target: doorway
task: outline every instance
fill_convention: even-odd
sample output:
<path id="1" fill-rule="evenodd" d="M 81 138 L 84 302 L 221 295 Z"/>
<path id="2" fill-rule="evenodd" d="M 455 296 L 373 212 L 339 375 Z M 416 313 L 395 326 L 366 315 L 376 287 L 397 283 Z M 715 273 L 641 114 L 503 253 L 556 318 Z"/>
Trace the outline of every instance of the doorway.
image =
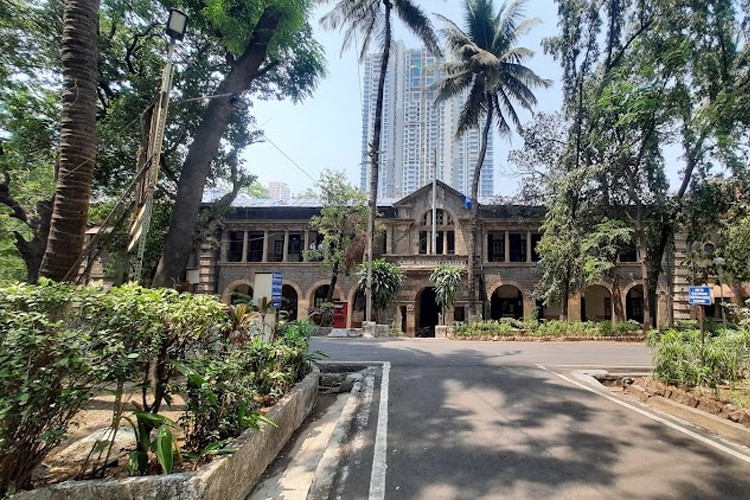
<path id="1" fill-rule="evenodd" d="M 419 298 L 419 311 L 416 335 L 418 337 L 435 337 L 435 326 L 438 326 L 440 309 L 436 301 L 435 289 L 431 287 L 421 290 Z"/>

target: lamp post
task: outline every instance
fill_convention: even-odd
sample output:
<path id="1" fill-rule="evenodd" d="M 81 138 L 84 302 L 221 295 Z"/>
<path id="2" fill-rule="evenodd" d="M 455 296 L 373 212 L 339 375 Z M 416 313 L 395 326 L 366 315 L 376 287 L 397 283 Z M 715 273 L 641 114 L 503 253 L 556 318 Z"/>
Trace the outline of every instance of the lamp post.
<path id="1" fill-rule="evenodd" d="M 721 309 L 722 321 L 724 329 L 727 327 L 726 320 L 726 314 L 725 309 L 723 303 L 723 288 L 722 271 L 725 264 L 725 259 L 720 256 L 716 256 L 713 261 L 717 268 L 718 278 L 720 290 L 719 291 L 720 305 Z"/>
<path id="2" fill-rule="evenodd" d="M 173 59 L 176 41 L 183 39 L 186 31 L 188 16 L 182 11 L 178 9 L 171 9 L 165 31 L 169 38 L 167 58 L 163 71 L 159 95 L 151 119 L 147 143 L 145 147 L 144 165 L 139 165 L 139 172 L 143 171 L 136 194 L 135 207 L 135 215 L 130 230 L 130 241 L 128 247 L 129 254 L 137 246 L 132 279 L 139 282 L 141 276 L 147 236 L 152 216 L 154 195 L 157 188 L 160 162 L 166 126 L 167 113 L 174 75 Z"/>

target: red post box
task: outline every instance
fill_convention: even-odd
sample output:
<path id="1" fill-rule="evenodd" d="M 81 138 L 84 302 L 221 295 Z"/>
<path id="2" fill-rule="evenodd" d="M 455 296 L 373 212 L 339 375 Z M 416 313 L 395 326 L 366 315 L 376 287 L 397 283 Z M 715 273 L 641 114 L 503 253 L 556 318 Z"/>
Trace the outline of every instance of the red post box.
<path id="1" fill-rule="evenodd" d="M 347 324 L 347 320 L 348 304 L 345 302 L 339 302 L 337 301 L 333 303 L 333 328 L 346 328 Z"/>

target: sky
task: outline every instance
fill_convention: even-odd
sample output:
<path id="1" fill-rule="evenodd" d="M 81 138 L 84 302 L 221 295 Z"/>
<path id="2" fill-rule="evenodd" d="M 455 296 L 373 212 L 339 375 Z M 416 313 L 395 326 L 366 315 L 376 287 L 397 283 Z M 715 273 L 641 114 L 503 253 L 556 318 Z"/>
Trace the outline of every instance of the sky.
<path id="1" fill-rule="evenodd" d="M 251 106 L 259 127 L 263 130 L 268 141 L 248 147 L 244 156 L 248 170 L 259 177 L 259 182 L 265 185 L 270 181 L 279 181 L 288 184 L 293 193 L 300 193 L 313 186 L 324 167 L 344 171 L 352 184 L 359 187 L 362 119 L 361 112 L 361 75 L 363 71 L 358 63 L 356 49 L 351 49 L 341 54 L 342 35 L 337 32 L 323 30 L 317 21 L 332 8 L 330 4 L 316 8 L 313 14 L 315 37 L 325 49 L 328 75 L 321 81 L 313 96 L 296 105 L 289 101 L 253 102 Z M 543 24 L 535 26 L 520 44 L 537 52 L 528 64 L 540 76 L 554 81 L 550 88 L 536 91 L 539 111 L 551 112 L 559 110 L 562 102 L 561 69 L 551 57 L 544 54 L 541 45 L 542 39 L 557 33 L 557 7 L 552 0 L 531 0 L 527 3 L 526 16 L 539 18 Z M 517 181 L 512 175 L 507 175 L 507 151 L 523 146 L 519 137 L 502 138 L 495 136 L 495 194 L 510 195 L 515 192 Z M 431 14 L 438 13 L 463 26 L 462 2 L 446 0 L 422 0 L 418 2 L 431 17 L 434 25 L 439 28 L 442 22 Z M 398 22 L 393 36 L 404 41 L 407 47 L 418 47 L 419 43 Z M 523 112 L 521 116 L 523 121 L 531 118 L 530 113 Z M 496 0 L 497 8 L 503 3 Z"/>

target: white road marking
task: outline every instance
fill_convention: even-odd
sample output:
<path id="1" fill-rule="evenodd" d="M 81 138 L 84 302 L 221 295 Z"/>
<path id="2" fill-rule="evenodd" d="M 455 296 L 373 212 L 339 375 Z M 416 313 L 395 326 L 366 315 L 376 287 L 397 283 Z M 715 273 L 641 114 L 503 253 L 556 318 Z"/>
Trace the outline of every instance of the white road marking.
<path id="1" fill-rule="evenodd" d="M 574 380 L 562 374 L 552 371 L 542 364 L 536 366 L 580 388 L 598 395 L 608 400 L 662 424 L 672 429 L 687 435 L 711 447 L 750 464 L 750 456 L 739 452 L 733 449 L 716 442 L 686 428 L 628 403 L 606 393 L 599 391 L 592 387 Z"/>
<path id="2" fill-rule="evenodd" d="M 387 463 L 386 464 L 387 441 L 388 413 L 389 375 L 391 366 L 389 362 L 382 362 L 382 375 L 377 428 L 374 449 L 373 465 L 372 469 L 369 496 L 369 500 L 381 500 L 385 498 L 385 487 Z"/>

